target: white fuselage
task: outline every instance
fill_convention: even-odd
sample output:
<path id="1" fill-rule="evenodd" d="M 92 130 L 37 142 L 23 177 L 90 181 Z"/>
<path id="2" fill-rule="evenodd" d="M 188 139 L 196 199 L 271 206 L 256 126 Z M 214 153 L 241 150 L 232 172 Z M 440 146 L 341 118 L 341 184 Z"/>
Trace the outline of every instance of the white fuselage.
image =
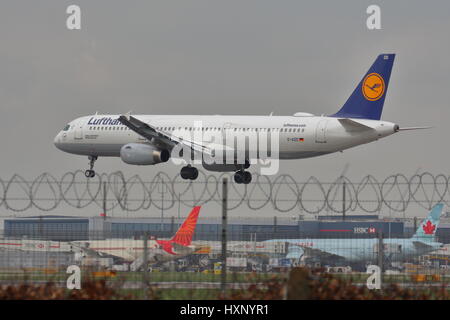
<path id="1" fill-rule="evenodd" d="M 220 133 L 242 138 L 260 132 L 275 132 L 279 140 L 278 159 L 298 159 L 312 157 L 332 153 L 377 140 L 392 134 L 396 132 L 396 125 L 390 122 L 373 120 L 355 119 L 361 126 L 343 125 L 338 118 L 331 117 L 305 116 L 229 116 L 215 115 L 211 116 L 189 115 L 136 115 L 135 118 L 156 128 L 166 134 L 174 134 L 180 129 L 193 130 L 200 120 L 204 133 Z M 120 157 L 121 146 L 130 143 L 150 143 L 146 138 L 142 137 L 117 121 L 113 122 L 120 115 L 93 115 L 76 119 L 69 123 L 55 138 L 54 143 L 60 149 L 66 152 L 81 155 L 104 156 Z M 252 145 L 236 145 L 237 152 L 243 152 L 253 148 L 258 148 L 258 144 Z"/>
<path id="2" fill-rule="evenodd" d="M 132 262 L 139 258 L 142 258 L 144 254 L 144 240 L 122 239 L 108 239 L 106 240 L 74 241 L 71 244 L 79 247 L 82 252 L 84 247 L 89 250 L 84 250 L 88 256 L 91 252 L 95 252 L 98 254 L 116 257 L 128 262 Z M 191 246 L 186 246 L 183 248 L 183 252 L 177 252 L 170 243 L 170 240 L 148 240 L 147 245 L 148 250 L 147 254 L 148 262 L 150 263 L 170 261 L 185 256 L 194 252 L 195 247 Z"/>

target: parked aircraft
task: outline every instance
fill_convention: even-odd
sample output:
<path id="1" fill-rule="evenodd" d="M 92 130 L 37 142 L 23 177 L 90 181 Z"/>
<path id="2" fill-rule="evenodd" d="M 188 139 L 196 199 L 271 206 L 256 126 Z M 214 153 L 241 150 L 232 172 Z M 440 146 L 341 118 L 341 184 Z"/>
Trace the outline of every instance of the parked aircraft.
<path id="1" fill-rule="evenodd" d="M 288 243 L 288 252 L 287 257 L 295 259 L 324 261 L 337 263 L 344 262 L 360 263 L 373 262 L 377 261 L 379 249 L 379 238 L 373 238 L 366 239 L 356 238 L 333 238 L 325 239 L 280 239 L 266 240 L 269 242 L 277 242 Z M 437 228 L 440 221 L 440 216 L 444 205 L 441 203 L 434 206 L 426 219 L 424 219 L 414 235 L 410 238 L 391 238 L 383 239 L 383 251 L 384 256 L 388 261 L 393 262 L 404 261 L 410 258 L 419 256 L 436 250 L 442 247 L 442 243 L 436 241 L 435 237 Z"/>
<path id="2" fill-rule="evenodd" d="M 191 245 L 197 222 L 201 206 L 195 206 L 192 210 L 184 222 L 180 227 L 172 239 L 168 240 L 158 239 L 149 239 L 147 242 L 148 251 L 147 252 L 147 260 L 149 264 L 160 262 L 164 262 L 177 259 L 193 253 L 197 248 Z M 104 240 L 80 241 L 71 242 L 71 245 L 77 248 L 87 256 L 95 257 L 104 256 L 119 258 L 124 261 L 131 263 L 130 267 L 132 271 L 136 270 L 142 266 L 144 262 L 144 240 L 124 239 L 108 239 Z"/>

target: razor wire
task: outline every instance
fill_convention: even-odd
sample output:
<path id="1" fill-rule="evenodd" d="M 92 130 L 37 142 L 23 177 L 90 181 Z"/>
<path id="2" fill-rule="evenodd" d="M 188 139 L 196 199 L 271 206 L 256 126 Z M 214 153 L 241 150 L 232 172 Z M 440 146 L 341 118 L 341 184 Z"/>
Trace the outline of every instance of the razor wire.
<path id="1" fill-rule="evenodd" d="M 58 178 L 49 173 L 43 173 L 32 180 L 27 180 L 17 173 L 7 180 L 0 179 L 0 207 L 16 212 L 23 212 L 30 209 L 37 209 L 43 211 L 52 211 L 64 204 L 79 209 L 95 206 L 101 208 L 106 200 L 106 210 L 119 209 L 129 212 L 134 212 L 152 207 L 162 210 L 171 209 L 178 203 L 188 207 L 212 202 L 221 205 L 221 188 L 217 187 L 224 176 L 230 181 L 228 195 L 229 211 L 244 207 L 256 211 L 267 208 L 283 213 L 300 210 L 306 213 L 315 214 L 322 212 L 339 213 L 353 211 L 373 213 L 386 209 L 399 213 L 405 212 L 413 203 L 429 210 L 438 202 L 450 203 L 450 176 L 443 174 L 434 175 L 428 172 L 413 175 L 409 177 L 402 174 L 394 174 L 380 180 L 369 174 L 358 181 L 352 181 L 343 175 L 332 182 L 324 182 L 313 176 L 299 182 L 292 175 L 264 176 L 253 173 L 253 181 L 247 185 L 233 183 L 232 173 L 223 173 L 219 175 L 207 174 L 201 171 L 197 180 L 183 180 L 179 174 L 171 177 L 166 172 L 159 172 L 149 180 L 143 180 L 139 175 L 125 176 L 121 171 L 99 174 L 93 178 L 85 178 L 83 170 L 70 171 Z M 345 203 L 342 195 L 345 191 Z"/>

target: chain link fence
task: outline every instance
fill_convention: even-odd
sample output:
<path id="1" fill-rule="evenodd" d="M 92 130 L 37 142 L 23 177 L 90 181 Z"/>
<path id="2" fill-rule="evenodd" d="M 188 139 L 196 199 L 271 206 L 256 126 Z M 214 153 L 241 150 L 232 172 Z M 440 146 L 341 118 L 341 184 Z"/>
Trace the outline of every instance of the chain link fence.
<path id="1" fill-rule="evenodd" d="M 394 284 L 401 288 L 415 290 L 449 289 L 450 270 L 448 245 L 450 239 L 440 237 L 438 245 L 421 239 L 403 238 L 382 238 L 378 235 L 357 239 L 348 237 L 312 239 L 285 239 L 276 237 L 267 241 L 228 241 L 226 255 L 226 278 L 223 273 L 222 243 L 216 233 L 217 240 L 197 240 L 185 247 L 147 236 L 145 241 L 142 236 L 130 237 L 102 233 L 93 235 L 94 240 L 55 241 L 35 238 L 31 235 L 23 238 L 3 237 L 0 243 L 0 286 L 41 285 L 52 283 L 61 288 L 67 288 L 68 282 L 74 281 L 73 274 L 67 272 L 70 266 L 78 266 L 81 287 L 88 281 L 102 281 L 117 292 L 135 299 L 214 299 L 235 297 L 248 298 L 249 290 L 266 294 L 266 298 L 282 299 L 292 270 L 303 266 L 315 271 L 315 277 L 326 277 L 330 275 L 353 286 L 366 288 L 368 282 L 378 281 L 382 290 Z M 368 265 L 379 266 L 381 271 L 379 280 L 369 280 Z M 270 292 L 276 289 L 277 294 L 271 297 Z M 77 239 L 77 234 L 72 234 L 71 239 Z"/>

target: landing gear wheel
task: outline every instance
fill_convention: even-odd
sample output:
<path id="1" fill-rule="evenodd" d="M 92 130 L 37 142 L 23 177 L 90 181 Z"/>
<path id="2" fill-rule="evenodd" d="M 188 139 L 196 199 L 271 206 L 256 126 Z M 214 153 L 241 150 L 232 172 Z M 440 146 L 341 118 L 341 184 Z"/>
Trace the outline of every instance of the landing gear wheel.
<path id="1" fill-rule="evenodd" d="M 192 174 L 190 178 L 192 180 L 196 180 L 199 174 L 198 169 L 194 168 L 190 168 L 192 169 Z"/>
<path id="2" fill-rule="evenodd" d="M 93 170 L 86 170 L 85 172 L 85 176 L 88 178 L 92 178 L 95 177 L 95 171 Z"/>
<path id="3" fill-rule="evenodd" d="M 235 183 L 240 184 L 242 184 L 244 181 L 244 176 L 243 171 L 237 171 L 234 175 L 234 179 Z"/>
<path id="4" fill-rule="evenodd" d="M 252 180 L 252 176 L 250 172 L 246 171 L 244 171 L 244 184 L 249 184 Z"/>
<path id="5" fill-rule="evenodd" d="M 252 180 L 252 176 L 250 172 L 246 171 L 237 171 L 234 176 L 234 181 L 238 184 L 249 184 Z"/>
<path id="6" fill-rule="evenodd" d="M 195 168 L 190 166 L 186 166 L 181 169 L 180 174 L 183 179 L 188 179 L 193 180 L 197 179 L 197 178 L 199 174 L 198 169 Z"/>

